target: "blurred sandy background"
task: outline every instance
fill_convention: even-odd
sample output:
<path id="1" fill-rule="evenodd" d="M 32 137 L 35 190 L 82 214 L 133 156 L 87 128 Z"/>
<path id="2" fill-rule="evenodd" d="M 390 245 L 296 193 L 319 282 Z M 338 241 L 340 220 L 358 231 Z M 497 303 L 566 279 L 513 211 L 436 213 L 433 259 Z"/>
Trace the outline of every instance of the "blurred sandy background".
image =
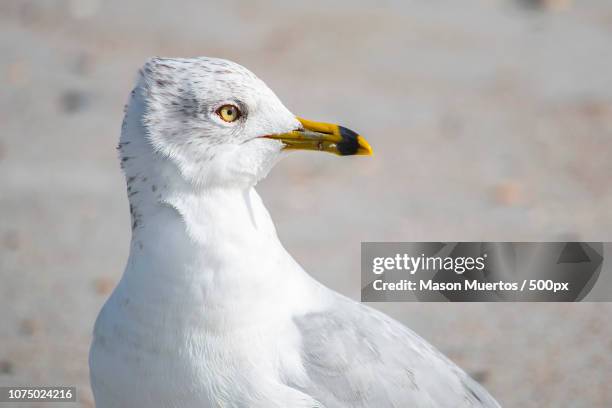
<path id="1" fill-rule="evenodd" d="M 375 149 L 374 158 L 338 158 L 330 155 L 299 153 L 281 163 L 259 189 L 276 222 L 281 239 L 307 270 L 330 286 L 357 299 L 359 295 L 359 250 L 361 241 L 390 240 L 548 240 L 573 238 L 612 241 L 612 4 L 609 0 L 453 1 L 309 2 L 299 5 L 282 2 L 103 0 L 45 1 L 0 1 L 0 362 L 0 385 L 73 384 L 79 387 L 80 407 L 93 406 L 88 377 L 87 354 L 94 317 L 124 270 L 130 234 L 126 194 L 115 151 L 124 105 L 138 68 L 148 56 L 217 56 L 235 60 L 260 75 L 296 115 L 342 123 L 365 134 Z M 507 407 L 603 407 L 612 405 L 612 304 L 375 304 L 410 326 L 481 381 Z"/>

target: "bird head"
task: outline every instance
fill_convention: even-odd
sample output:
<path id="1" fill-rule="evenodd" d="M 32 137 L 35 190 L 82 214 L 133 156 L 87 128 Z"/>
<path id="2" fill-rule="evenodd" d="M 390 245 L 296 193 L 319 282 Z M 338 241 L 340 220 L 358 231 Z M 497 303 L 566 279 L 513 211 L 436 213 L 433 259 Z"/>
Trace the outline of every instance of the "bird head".
<path id="1" fill-rule="evenodd" d="M 365 139 L 354 132 L 341 126 L 302 119 L 291 113 L 265 83 L 244 67 L 226 60 L 201 57 L 185 59 L 155 58 L 148 61 L 141 70 L 140 77 L 129 103 L 120 145 L 126 152 L 122 154 L 124 161 L 131 160 L 130 150 L 149 148 L 157 157 L 172 162 L 184 180 L 195 186 L 251 186 L 264 177 L 281 156 L 288 150 L 314 150 L 334 153 L 340 155 L 370 155 L 372 151 Z"/>

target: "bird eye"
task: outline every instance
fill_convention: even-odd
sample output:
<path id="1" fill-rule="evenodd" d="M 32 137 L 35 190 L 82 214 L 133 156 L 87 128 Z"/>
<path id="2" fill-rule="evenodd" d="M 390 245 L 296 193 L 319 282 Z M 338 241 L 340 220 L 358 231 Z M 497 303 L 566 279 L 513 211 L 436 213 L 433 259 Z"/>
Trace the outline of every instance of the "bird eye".
<path id="1" fill-rule="evenodd" d="M 241 114 L 240 110 L 236 106 L 227 104 L 229 105 L 224 105 L 220 107 L 217 111 L 217 113 L 222 120 L 229 123 L 233 122 L 240 118 Z"/>

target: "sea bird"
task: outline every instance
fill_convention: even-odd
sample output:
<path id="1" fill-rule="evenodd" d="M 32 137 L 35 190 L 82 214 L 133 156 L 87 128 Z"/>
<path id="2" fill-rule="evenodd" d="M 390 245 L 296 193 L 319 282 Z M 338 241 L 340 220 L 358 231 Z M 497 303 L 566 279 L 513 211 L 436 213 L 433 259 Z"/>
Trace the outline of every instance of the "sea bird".
<path id="1" fill-rule="evenodd" d="M 289 408 L 340 407 L 498 407 L 497 403 L 477 382 L 408 328 L 384 314 L 325 287 L 305 272 L 280 243 L 268 212 L 254 187 L 289 150 L 313 150 L 345 156 L 373 154 L 366 139 L 345 127 L 302 119 L 292 114 L 262 81 L 242 66 L 224 59 L 204 58 L 154 58 L 145 63 L 127 105 L 119 144 L 120 160 L 126 179 L 131 216 L 132 238 L 125 273 L 97 317 L 90 352 L 90 375 L 97 408 L 164 408 L 243 407 Z"/>

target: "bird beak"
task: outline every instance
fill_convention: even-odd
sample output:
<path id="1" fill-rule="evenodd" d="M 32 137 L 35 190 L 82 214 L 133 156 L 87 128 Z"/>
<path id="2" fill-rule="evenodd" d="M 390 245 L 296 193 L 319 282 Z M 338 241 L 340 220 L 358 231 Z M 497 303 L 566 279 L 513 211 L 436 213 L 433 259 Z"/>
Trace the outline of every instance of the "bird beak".
<path id="1" fill-rule="evenodd" d="M 267 138 L 278 140 L 285 144 L 285 149 L 306 150 L 324 151 L 343 156 L 346 155 L 364 155 L 369 156 L 373 154 L 372 148 L 364 138 L 353 131 L 342 126 L 303 119 L 297 118 L 302 125 L 302 129 L 291 131 L 286 133 L 269 135 L 265 136 Z"/>

